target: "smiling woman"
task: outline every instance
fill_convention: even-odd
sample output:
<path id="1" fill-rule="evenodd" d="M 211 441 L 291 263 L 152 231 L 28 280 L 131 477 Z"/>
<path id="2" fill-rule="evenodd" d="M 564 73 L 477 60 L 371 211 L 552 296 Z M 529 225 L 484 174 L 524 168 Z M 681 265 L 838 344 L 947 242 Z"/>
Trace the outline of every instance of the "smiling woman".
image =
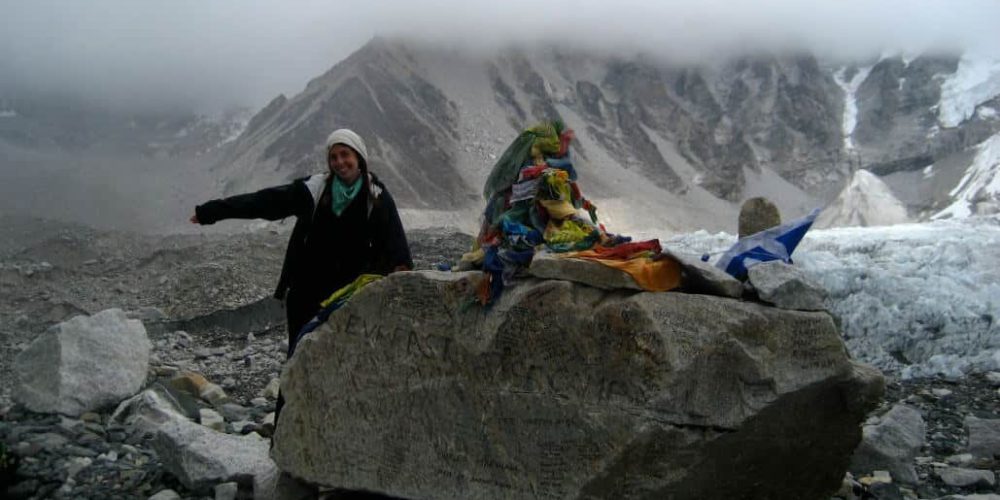
<path id="1" fill-rule="evenodd" d="M 204 224 L 232 218 L 246 219 L 255 218 L 274 220 L 294 216 L 298 219 L 292 233 L 275 296 L 285 300 L 288 325 L 289 353 L 293 352 L 299 331 L 320 310 L 320 303 L 335 291 L 352 282 L 361 274 L 384 274 L 413 268 L 411 255 L 395 203 L 384 185 L 367 169 L 368 152 L 364 140 L 352 130 L 340 129 L 331 133 L 326 142 L 328 172 L 299 179 L 289 184 L 229 198 L 210 201 L 197 207 L 190 222 Z"/>
<path id="2" fill-rule="evenodd" d="M 229 218 L 279 220 L 293 215 L 297 219 L 288 246 L 275 296 L 285 301 L 288 338 L 288 357 L 294 352 L 299 332 L 320 311 L 322 301 L 363 274 L 386 275 L 393 272 L 412 269 L 413 264 L 405 234 L 395 203 L 383 184 L 367 170 L 368 150 L 362 138 L 350 129 L 337 129 L 326 140 L 327 172 L 295 180 L 289 184 L 224 199 L 213 200 L 198 206 L 190 219 L 192 223 L 207 224 Z M 275 419 L 280 415 L 283 399 L 279 393 Z"/>

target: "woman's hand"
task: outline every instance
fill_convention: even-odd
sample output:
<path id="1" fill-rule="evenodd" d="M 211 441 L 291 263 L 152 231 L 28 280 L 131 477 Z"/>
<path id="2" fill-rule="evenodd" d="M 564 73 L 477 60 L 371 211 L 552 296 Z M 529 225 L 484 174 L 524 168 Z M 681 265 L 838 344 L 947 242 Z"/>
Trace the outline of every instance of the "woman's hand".
<path id="1" fill-rule="evenodd" d="M 189 218 L 190 222 L 194 224 L 200 224 L 200 222 L 197 217 L 197 214 L 195 213 Z"/>

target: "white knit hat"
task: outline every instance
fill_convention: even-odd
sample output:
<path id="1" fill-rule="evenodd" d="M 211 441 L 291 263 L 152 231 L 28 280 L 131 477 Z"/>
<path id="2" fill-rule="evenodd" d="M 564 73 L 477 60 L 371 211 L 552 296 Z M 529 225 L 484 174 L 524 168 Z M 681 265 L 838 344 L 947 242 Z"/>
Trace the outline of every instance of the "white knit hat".
<path id="1" fill-rule="evenodd" d="M 330 134 L 326 142 L 326 150 L 329 151 L 332 146 L 336 144 L 342 144 L 350 147 L 355 150 L 366 163 L 368 162 L 368 155 L 366 146 L 362 138 L 356 133 L 349 129 L 337 129 Z"/>

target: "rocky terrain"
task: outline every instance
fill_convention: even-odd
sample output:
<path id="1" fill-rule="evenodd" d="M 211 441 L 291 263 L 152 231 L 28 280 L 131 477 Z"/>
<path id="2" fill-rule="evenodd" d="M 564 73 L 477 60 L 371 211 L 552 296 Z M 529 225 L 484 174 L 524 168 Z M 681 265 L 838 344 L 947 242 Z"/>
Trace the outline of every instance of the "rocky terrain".
<path id="1" fill-rule="evenodd" d="M 14 358 L 48 327 L 77 315 L 95 313 L 108 308 L 122 308 L 143 321 L 153 345 L 148 383 L 164 382 L 180 372 L 194 371 L 220 386 L 247 412 L 241 417 L 259 424 L 274 407 L 274 394 L 263 403 L 259 399 L 270 382 L 278 376 L 287 348 L 283 309 L 271 296 L 281 264 L 288 235 L 279 228 L 235 235 L 155 236 L 104 231 L 46 220 L 0 216 L 0 297 L 0 405 L 3 415 L 0 433 L 9 453 L 21 457 L 19 485 L 10 494 L 15 498 L 144 498 L 166 487 L 191 496 L 176 479 L 165 473 L 150 444 L 150 436 L 108 421 L 114 406 L 75 419 L 30 413 L 13 407 L 11 398 Z M 423 231 L 410 234 L 416 265 L 425 269 L 466 252 L 470 237 L 456 233 Z M 69 476 L 74 478 L 69 487 L 63 488 Z"/>
<path id="2" fill-rule="evenodd" d="M 16 477 L 0 476 L 11 498 L 146 498 L 169 488 L 185 499 L 247 493 L 245 486 L 229 485 L 192 490 L 169 471 L 148 433 L 112 418 L 113 407 L 100 408 L 73 418 L 32 413 L 11 403 L 13 358 L 49 326 L 75 315 L 95 313 L 108 308 L 120 308 L 143 321 L 152 343 L 147 387 L 164 386 L 183 394 L 174 379 L 186 372 L 197 372 L 227 393 L 231 403 L 214 423 L 208 411 L 219 407 L 197 397 L 182 397 L 184 410 L 204 423 L 237 435 L 253 430 L 267 434 L 266 420 L 274 405 L 273 383 L 284 359 L 285 338 L 281 307 L 269 298 L 280 264 L 287 233 L 272 226 L 239 235 L 150 236 L 102 231 L 44 220 L 4 217 L 0 218 L 0 367 L 0 442 L 18 464 Z M 1000 419 L 1000 375 L 991 372 L 959 379 L 890 379 L 885 399 L 867 424 L 917 436 L 909 446 L 894 442 L 875 446 L 897 449 L 895 462 L 869 470 L 858 470 L 845 482 L 844 498 L 940 498 L 950 495 L 1000 494 L 995 478 L 1000 462 L 966 453 L 996 435 L 970 434 L 968 418 Z M 453 260 L 468 247 L 469 236 L 442 230 L 413 232 L 410 236 L 417 267 L 425 269 Z M 920 420 L 894 417 L 892 410 L 899 402 L 917 410 Z M 903 483 L 896 467 L 913 467 L 916 483 Z"/>

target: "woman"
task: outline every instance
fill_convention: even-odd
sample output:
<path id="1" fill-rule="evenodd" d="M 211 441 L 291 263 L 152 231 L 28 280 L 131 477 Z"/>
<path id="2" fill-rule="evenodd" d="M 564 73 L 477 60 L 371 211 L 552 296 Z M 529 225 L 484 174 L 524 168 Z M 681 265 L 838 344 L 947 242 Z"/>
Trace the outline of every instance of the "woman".
<path id="1" fill-rule="evenodd" d="M 405 234 L 394 202 L 383 184 L 367 170 L 367 147 L 359 135 L 349 129 L 338 129 L 330 135 L 326 143 L 328 172 L 298 179 L 289 184 L 242 195 L 216 200 L 197 206 L 191 222 L 205 225 L 232 218 L 277 220 L 292 216 L 298 217 L 288 245 L 275 297 L 285 301 L 289 341 L 289 355 L 293 352 L 299 331 L 320 310 L 320 303 L 335 291 L 352 282 L 362 273 L 387 274 L 396 271 L 411 269 L 413 265 Z"/>

